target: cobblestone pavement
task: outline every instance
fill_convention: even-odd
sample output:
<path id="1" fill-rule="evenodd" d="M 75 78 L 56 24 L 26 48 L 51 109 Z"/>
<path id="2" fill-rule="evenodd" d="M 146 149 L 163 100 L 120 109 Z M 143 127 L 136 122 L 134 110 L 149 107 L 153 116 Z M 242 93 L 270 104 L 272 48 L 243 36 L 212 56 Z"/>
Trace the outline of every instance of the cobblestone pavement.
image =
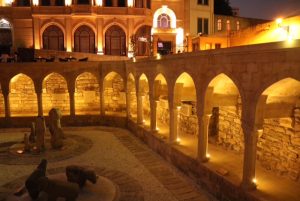
<path id="1" fill-rule="evenodd" d="M 122 189 L 124 193 L 119 200 L 130 201 L 140 201 L 138 200 L 153 201 L 216 201 L 213 197 L 198 187 L 188 178 L 171 165 L 166 162 L 158 155 L 150 150 L 147 146 L 142 143 L 132 135 L 127 130 L 114 128 L 102 127 L 82 127 L 80 128 L 64 128 L 66 133 L 81 136 L 90 139 L 93 143 L 90 148 L 80 155 L 75 152 L 73 156 L 61 161 L 49 162 L 48 166 L 49 172 L 62 171 L 64 166 L 72 164 L 91 166 L 95 168 L 99 175 L 102 175 L 110 179 Z M 28 174 L 30 174 L 36 165 L 26 164 L 16 165 L 0 164 L 0 192 L 8 188 L 16 187 L 22 183 Z M 22 132 L 16 131 L 8 131 L 0 132 L 0 143 L 20 140 L 23 136 Z"/>

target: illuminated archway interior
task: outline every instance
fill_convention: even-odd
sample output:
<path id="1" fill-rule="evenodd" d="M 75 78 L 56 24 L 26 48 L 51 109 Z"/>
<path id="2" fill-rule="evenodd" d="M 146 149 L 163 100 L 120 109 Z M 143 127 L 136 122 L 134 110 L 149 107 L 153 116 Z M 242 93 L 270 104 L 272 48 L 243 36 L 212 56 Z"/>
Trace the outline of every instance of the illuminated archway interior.
<path id="1" fill-rule="evenodd" d="M 129 74 L 127 84 L 128 89 L 128 93 L 130 97 L 129 106 L 129 118 L 134 120 L 135 122 L 137 118 L 137 104 L 136 89 L 134 76 L 131 74 Z"/>

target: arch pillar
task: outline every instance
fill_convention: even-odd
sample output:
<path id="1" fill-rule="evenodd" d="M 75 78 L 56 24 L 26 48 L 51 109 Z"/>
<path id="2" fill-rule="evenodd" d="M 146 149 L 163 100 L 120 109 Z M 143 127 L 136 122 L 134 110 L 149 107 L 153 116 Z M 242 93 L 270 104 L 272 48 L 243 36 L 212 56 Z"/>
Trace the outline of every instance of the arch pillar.
<path id="1" fill-rule="evenodd" d="M 42 85 L 42 81 L 39 81 L 34 83 L 36 95 L 37 95 L 38 112 L 38 116 L 43 116 L 43 103 L 42 96 L 43 92 Z"/>
<path id="2" fill-rule="evenodd" d="M 255 105 L 256 101 L 251 100 L 254 98 L 249 98 L 248 102 L 244 102 L 242 112 L 242 127 L 244 135 L 244 143 L 245 147 L 244 152 L 243 173 L 242 184 L 241 184 L 243 188 L 247 190 L 251 190 L 256 189 L 256 184 L 254 180 L 255 178 L 256 155 L 257 141 L 258 137 L 258 133 L 259 131 L 255 124 L 255 113 L 256 109 Z"/>
<path id="3" fill-rule="evenodd" d="M 128 85 L 128 77 L 125 82 L 124 80 L 125 84 L 126 98 L 126 115 L 128 120 L 130 116 L 130 111 L 131 113 L 130 108 L 131 103 L 130 98 L 130 93 Z"/>
<path id="4" fill-rule="evenodd" d="M 137 104 L 137 124 L 141 125 L 142 123 L 143 125 L 143 102 L 142 93 L 140 87 L 140 79 L 138 78 L 139 79 L 135 79 L 136 83 L 136 88 Z"/>
<path id="5" fill-rule="evenodd" d="M 118 0 L 112 0 L 112 6 L 114 7 L 118 7 Z"/>
<path id="6" fill-rule="evenodd" d="M 68 91 L 69 95 L 70 107 L 70 116 L 73 116 L 74 118 L 75 114 L 75 79 L 70 80 L 72 81 L 68 81 Z"/>
<path id="7" fill-rule="evenodd" d="M 105 38 L 104 40 L 103 35 L 103 19 L 101 18 L 97 18 L 97 44 L 98 42 L 97 47 L 98 47 L 97 50 L 97 54 L 102 55 L 104 54 L 103 50 Z"/>
<path id="8" fill-rule="evenodd" d="M 149 81 L 149 90 L 150 106 L 150 126 L 152 133 L 157 132 L 157 122 L 156 117 L 157 101 L 155 95 L 155 84 L 151 84 L 153 83 L 155 83 L 151 81 L 150 83 Z"/>
<path id="9" fill-rule="evenodd" d="M 4 98 L 5 114 L 5 118 L 10 118 L 11 116 L 10 106 L 9 95 L 10 90 L 9 89 L 9 83 L 5 83 L 7 84 L 1 84 L 3 97 Z"/>
<path id="10" fill-rule="evenodd" d="M 100 112 L 101 116 L 105 116 L 105 107 L 104 92 L 104 81 L 105 81 L 103 77 L 101 76 L 100 75 L 100 80 L 99 80 L 100 82 L 99 87 L 100 93 L 99 91 L 100 95 Z"/>

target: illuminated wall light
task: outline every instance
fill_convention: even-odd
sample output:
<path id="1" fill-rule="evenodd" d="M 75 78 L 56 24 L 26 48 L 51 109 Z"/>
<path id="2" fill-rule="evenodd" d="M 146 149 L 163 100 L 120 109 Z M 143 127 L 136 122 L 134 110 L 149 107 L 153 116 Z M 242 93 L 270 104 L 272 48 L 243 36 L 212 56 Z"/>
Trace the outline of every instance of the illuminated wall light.
<path id="1" fill-rule="evenodd" d="M 253 178 L 252 181 L 256 186 L 257 183 L 257 179 L 255 178 Z"/>
<path id="2" fill-rule="evenodd" d="M 35 6 L 38 6 L 39 4 L 39 0 L 32 0 L 32 4 Z"/>
<path id="3" fill-rule="evenodd" d="M 103 0 L 95 0 L 96 7 L 97 6 L 103 6 Z"/>
<path id="4" fill-rule="evenodd" d="M 136 58 L 134 56 L 133 58 L 133 62 L 136 62 Z"/>
<path id="5" fill-rule="evenodd" d="M 206 156 L 206 158 L 210 159 L 209 158 L 211 157 L 210 154 L 207 153 Z"/>
<path id="6" fill-rule="evenodd" d="M 283 21 L 283 19 L 281 18 L 277 18 L 276 21 L 276 25 L 277 23 L 278 27 L 280 27 Z"/>
<path id="7" fill-rule="evenodd" d="M 177 35 L 176 33 L 176 52 L 180 50 L 181 52 L 184 45 L 183 42 L 184 44 L 184 32 L 183 28 L 177 28 L 176 31 Z"/>
<path id="8" fill-rule="evenodd" d="M 169 9 L 167 6 L 163 5 L 163 6 L 155 11 L 153 18 L 153 27 L 156 28 L 157 28 L 157 24 L 158 16 L 162 14 L 166 14 L 170 17 L 171 23 L 171 28 L 174 29 L 176 28 L 176 16 L 173 10 Z"/>
<path id="9" fill-rule="evenodd" d="M 133 7 L 134 3 L 134 1 L 132 0 L 127 0 L 127 6 L 129 7 Z"/>
<path id="10" fill-rule="evenodd" d="M 182 140 L 178 137 L 176 140 L 177 143 L 180 143 L 181 141 Z"/>
<path id="11" fill-rule="evenodd" d="M 4 5 L 3 6 L 7 5 L 5 6 L 11 6 L 11 5 L 13 2 L 13 0 L 5 0 L 3 1 Z"/>
<path id="12" fill-rule="evenodd" d="M 65 0 L 65 5 L 67 6 L 71 6 L 72 2 L 72 0 Z"/>
<path id="13" fill-rule="evenodd" d="M 158 53 L 157 52 L 156 59 L 159 60 L 162 58 L 160 54 Z"/>

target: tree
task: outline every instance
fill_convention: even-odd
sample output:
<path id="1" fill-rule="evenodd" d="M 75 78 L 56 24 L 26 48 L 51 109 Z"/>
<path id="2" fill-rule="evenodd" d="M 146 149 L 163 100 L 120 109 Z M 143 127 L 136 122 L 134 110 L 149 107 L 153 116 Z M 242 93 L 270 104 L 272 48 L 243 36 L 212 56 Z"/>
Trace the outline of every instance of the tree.
<path id="1" fill-rule="evenodd" d="M 230 5 L 230 0 L 214 0 L 214 13 L 217 14 L 224 15 L 228 15 L 232 16 L 233 15 L 232 8 Z"/>

